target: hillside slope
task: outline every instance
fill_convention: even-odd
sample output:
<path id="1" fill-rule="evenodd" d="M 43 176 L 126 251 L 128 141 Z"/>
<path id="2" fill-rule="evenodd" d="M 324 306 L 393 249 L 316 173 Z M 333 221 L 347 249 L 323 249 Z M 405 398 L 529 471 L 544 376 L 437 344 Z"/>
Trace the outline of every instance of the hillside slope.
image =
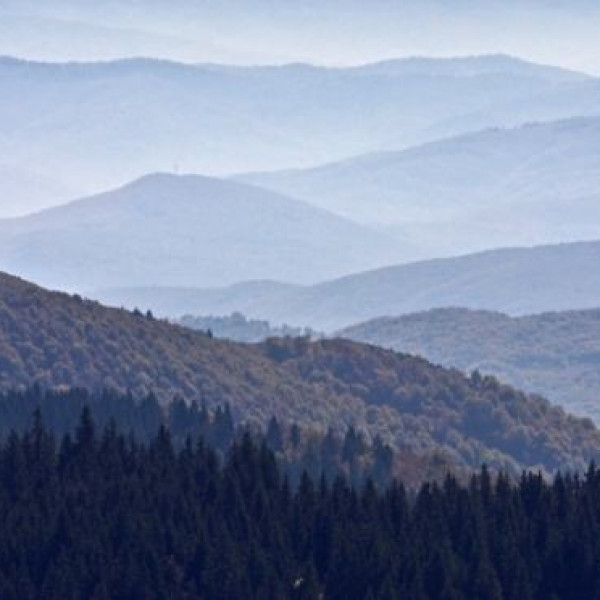
<path id="1" fill-rule="evenodd" d="M 513 317 L 499 313 L 461 309 L 437 309 L 431 311 L 392 318 L 381 318 L 347 328 L 338 334 L 344 337 L 420 355 L 435 363 L 455 367 L 468 372 L 478 369 L 483 373 L 490 373 L 516 387 L 541 394 L 572 412 L 591 417 L 600 423 L 600 310 L 570 311 Z"/>
<path id="2" fill-rule="evenodd" d="M 476 465 L 483 461 L 510 469 L 538 465 L 546 469 L 581 467 L 592 457 L 600 457 L 600 434 L 589 421 L 572 418 L 540 398 L 528 397 L 491 379 L 473 381 L 456 372 L 433 366 L 424 360 L 349 341 L 270 340 L 261 345 L 246 345 L 214 339 L 193 331 L 122 310 L 105 308 L 93 302 L 47 291 L 7 275 L 0 275 L 0 388 L 37 383 L 47 386 L 85 386 L 93 389 L 108 386 L 138 394 L 153 391 L 166 403 L 176 394 L 206 402 L 210 406 L 229 403 L 237 417 L 264 423 L 273 414 L 287 423 L 295 421 L 309 427 L 341 429 L 350 423 L 374 436 L 377 432 L 396 447 L 445 452 L 461 465 Z"/>
<path id="3" fill-rule="evenodd" d="M 514 129 L 494 129 L 444 140 L 398 152 L 377 153 L 313 169 L 242 176 L 241 180 L 296 197 L 361 223 L 388 228 L 392 226 L 421 248 L 422 256 L 431 257 L 516 245 L 565 242 L 600 238 L 600 118 L 583 118 L 525 126 Z"/>
<path id="4" fill-rule="evenodd" d="M 454 258 L 425 261 L 368 271 L 307 287 L 278 285 L 271 282 L 256 282 L 213 290 L 141 289 L 129 288 L 100 291 L 95 297 L 110 304 L 151 308 L 163 315 L 178 317 L 185 313 L 196 314 L 226 315 L 238 311 L 251 318 L 267 319 L 274 324 L 284 323 L 329 332 L 367 320 L 383 316 L 396 316 L 435 308 L 458 307 L 499 311 L 514 315 L 520 315 L 563 310 L 597 308 L 600 295 L 600 241 L 535 247 L 496 250 Z"/>
<path id="5" fill-rule="evenodd" d="M 301 283 L 314 282 L 360 269 L 382 265 L 402 258 L 399 244 L 366 228 L 300 202 L 248 185 L 195 176 L 151 175 L 122 188 L 19 219 L 0 221 L 0 267 L 47 286 L 78 290 L 98 286 L 142 285 L 225 285 L 244 279 L 278 278 Z"/>

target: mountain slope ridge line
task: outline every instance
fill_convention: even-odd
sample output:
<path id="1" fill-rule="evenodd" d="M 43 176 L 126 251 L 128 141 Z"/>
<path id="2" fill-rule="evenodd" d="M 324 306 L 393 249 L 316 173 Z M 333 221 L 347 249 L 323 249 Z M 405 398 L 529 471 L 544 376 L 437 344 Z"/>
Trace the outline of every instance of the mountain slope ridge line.
<path id="1" fill-rule="evenodd" d="M 590 421 L 574 418 L 539 397 L 525 395 L 490 378 L 477 380 L 414 357 L 346 340 L 271 339 L 258 345 L 227 342 L 155 319 L 149 315 L 104 307 L 94 302 L 46 290 L 2 273 L 0 279 L 0 387 L 5 389 L 37 383 L 45 387 L 80 386 L 95 390 L 105 388 L 131 392 L 137 396 L 153 393 L 165 404 L 177 396 L 206 403 L 210 407 L 229 404 L 236 415 L 246 422 L 266 424 L 273 414 L 284 423 L 297 422 L 309 428 L 339 430 L 351 425 L 371 436 L 378 435 L 397 448 L 408 447 L 418 452 L 440 451 L 459 465 L 475 466 L 483 462 L 515 472 L 526 466 L 540 466 L 549 472 L 558 468 L 582 468 L 591 457 L 600 456 L 600 433 Z"/>

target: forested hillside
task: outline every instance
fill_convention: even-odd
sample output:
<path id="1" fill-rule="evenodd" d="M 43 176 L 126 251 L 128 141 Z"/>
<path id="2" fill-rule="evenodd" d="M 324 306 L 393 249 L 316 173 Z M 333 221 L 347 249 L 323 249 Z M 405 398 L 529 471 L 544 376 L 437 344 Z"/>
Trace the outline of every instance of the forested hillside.
<path id="1" fill-rule="evenodd" d="M 0 0 L 0 600 L 600 600 L 600 43 L 600 0 Z"/>
<path id="2" fill-rule="evenodd" d="M 47 390 L 35 386 L 22 391 L 12 390 L 0 393 L 0 441 L 9 439 L 14 433 L 25 434 L 33 427 L 44 426 L 58 441 L 65 436 L 75 436 L 83 419 L 91 419 L 97 432 L 106 429 L 132 436 L 139 443 L 149 443 L 161 431 L 167 433 L 173 446 L 179 449 L 201 441 L 213 450 L 222 462 L 236 442 L 248 434 L 258 443 L 265 443 L 273 453 L 291 484 L 297 487 L 304 471 L 317 480 L 323 475 L 331 481 L 341 476 L 354 486 L 360 487 L 370 480 L 382 489 L 398 478 L 409 488 L 414 489 L 424 482 L 441 481 L 450 473 L 465 478 L 469 472 L 451 461 L 450 457 L 434 450 L 416 453 L 410 449 L 393 449 L 378 437 L 368 440 L 363 433 L 350 426 L 343 434 L 330 428 L 326 431 L 304 427 L 296 423 L 281 423 L 273 415 L 264 428 L 235 421 L 228 405 L 211 411 L 194 401 L 188 404 L 178 397 L 167 406 L 161 406 L 153 394 L 141 398 L 109 390 L 94 394 L 85 389 Z"/>
<path id="3" fill-rule="evenodd" d="M 529 397 L 490 378 L 468 378 L 458 372 L 433 366 L 425 360 L 345 340 L 272 339 L 258 346 L 229 342 L 154 319 L 151 314 L 106 308 L 94 302 L 47 291 L 5 274 L 0 277 L 0 386 L 5 389 L 37 383 L 43 386 L 81 386 L 96 390 L 108 387 L 142 396 L 152 391 L 166 405 L 177 395 L 213 407 L 229 404 L 236 420 L 265 425 L 273 415 L 283 423 L 296 423 L 311 429 L 344 430 L 351 425 L 371 439 L 377 435 L 396 448 L 410 448 L 418 452 L 437 450 L 461 465 L 477 465 L 484 463 L 513 470 L 536 465 L 548 470 L 582 467 L 593 457 L 600 457 L 600 433 L 589 421 L 573 418 L 541 398 Z"/>
<path id="4" fill-rule="evenodd" d="M 121 435 L 113 428 L 97 433 L 89 413 L 85 413 L 75 435 L 58 443 L 38 421 L 31 430 L 0 444 L 0 597 L 4 600 L 61 600 L 86 597 L 95 600 L 163 600 L 167 599 L 254 600 L 426 600 L 593 600 L 590 590 L 600 589 L 596 557 L 600 554 L 600 473 L 592 466 L 584 477 L 560 476 L 550 485 L 540 475 L 524 474 L 516 485 L 503 475 L 495 480 L 485 468 L 464 487 L 451 477 L 441 485 L 425 484 L 413 498 L 399 482 L 379 491 L 370 483 L 356 490 L 342 480 L 316 480 L 304 475 L 295 490 L 278 468 L 274 454 L 247 436 L 235 444 L 224 465 L 205 444 L 189 444 L 177 451 L 165 429 L 146 445 Z"/>
<path id="5" fill-rule="evenodd" d="M 377 319 L 350 327 L 340 332 L 343 337 L 405 352 L 421 355 L 435 363 L 459 368 L 468 372 L 478 369 L 482 372 L 494 374 L 502 380 L 521 389 L 539 393 L 573 412 L 600 420 L 600 310 L 568 311 L 518 317 L 512 317 L 499 313 L 461 309 L 438 309 L 401 317 Z"/>

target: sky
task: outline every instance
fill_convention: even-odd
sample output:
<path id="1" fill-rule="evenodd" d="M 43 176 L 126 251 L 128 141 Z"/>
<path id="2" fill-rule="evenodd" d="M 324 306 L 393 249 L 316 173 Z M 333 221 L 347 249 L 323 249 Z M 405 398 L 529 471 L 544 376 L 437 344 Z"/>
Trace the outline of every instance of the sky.
<path id="1" fill-rule="evenodd" d="M 0 0 L 0 54 L 51 61 L 113 59 L 122 56 L 153 56 L 188 62 L 217 62 L 243 64 L 306 62 L 341 66 L 409 56 L 456 56 L 503 53 L 600 75 L 600 1 L 520 0 L 421 0 L 417 1 L 365 0 L 225 0 L 109 0 L 99 3 L 88 0 L 46 0 L 42 3 L 28 0 Z"/>

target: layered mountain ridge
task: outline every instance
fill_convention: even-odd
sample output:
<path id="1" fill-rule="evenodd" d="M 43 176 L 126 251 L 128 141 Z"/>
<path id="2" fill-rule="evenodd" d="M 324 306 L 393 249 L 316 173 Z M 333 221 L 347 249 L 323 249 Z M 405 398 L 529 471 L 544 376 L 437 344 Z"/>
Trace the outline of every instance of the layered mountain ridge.
<path id="1" fill-rule="evenodd" d="M 177 286 L 222 285 L 246 279 L 277 278 L 299 283 L 308 283 L 360 269 L 386 264 L 391 256 L 401 258 L 403 251 L 396 240 L 299 201 L 249 185 L 198 176 L 157 174 L 145 177 L 119 189 L 17 219 L 0 220 L 0 264 L 3 268 L 51 287 L 74 290 L 108 286 L 164 284 Z"/>
<path id="2" fill-rule="evenodd" d="M 0 61 L 3 92 L 0 102 L 0 150 L 18 168 L 58 180 L 73 189 L 96 191 L 115 187 L 150 172 L 179 171 L 216 175 L 317 165 L 373 151 L 407 148 L 415 144 L 494 126 L 515 126 L 530 121 L 598 113 L 598 82 L 581 74 L 505 57 L 473 57 L 449 61 L 441 59 L 388 61 L 359 67 L 333 68 L 295 64 L 273 67 L 253 67 L 185 64 L 153 59 L 138 59 L 85 63 L 43 63 L 6 58 Z M 531 107 L 526 115 L 519 111 L 523 106 Z"/>
<path id="3" fill-rule="evenodd" d="M 600 191 L 600 119 L 591 117 L 532 124 L 511 129 L 489 129 L 439 141 L 397 152 L 375 153 L 312 169 L 243 175 L 241 180 L 296 197 L 360 223 L 400 232 L 425 258 L 479 251 L 493 247 L 544 244 L 600 238 Z"/>
<path id="4" fill-rule="evenodd" d="M 381 316 L 397 316 L 435 308 L 460 307 L 504 312 L 510 315 L 522 315 L 552 311 L 597 308 L 600 295 L 600 242 L 587 242 L 494 250 L 464 256 L 411 263 L 367 271 L 309 286 L 282 285 L 275 282 L 254 282 L 216 289 L 182 289 L 154 286 L 142 288 L 128 287 L 95 291 L 94 296 L 109 304 L 148 307 L 165 316 L 178 317 L 186 313 L 200 315 L 228 315 L 236 311 L 250 317 L 330 332 Z"/>

